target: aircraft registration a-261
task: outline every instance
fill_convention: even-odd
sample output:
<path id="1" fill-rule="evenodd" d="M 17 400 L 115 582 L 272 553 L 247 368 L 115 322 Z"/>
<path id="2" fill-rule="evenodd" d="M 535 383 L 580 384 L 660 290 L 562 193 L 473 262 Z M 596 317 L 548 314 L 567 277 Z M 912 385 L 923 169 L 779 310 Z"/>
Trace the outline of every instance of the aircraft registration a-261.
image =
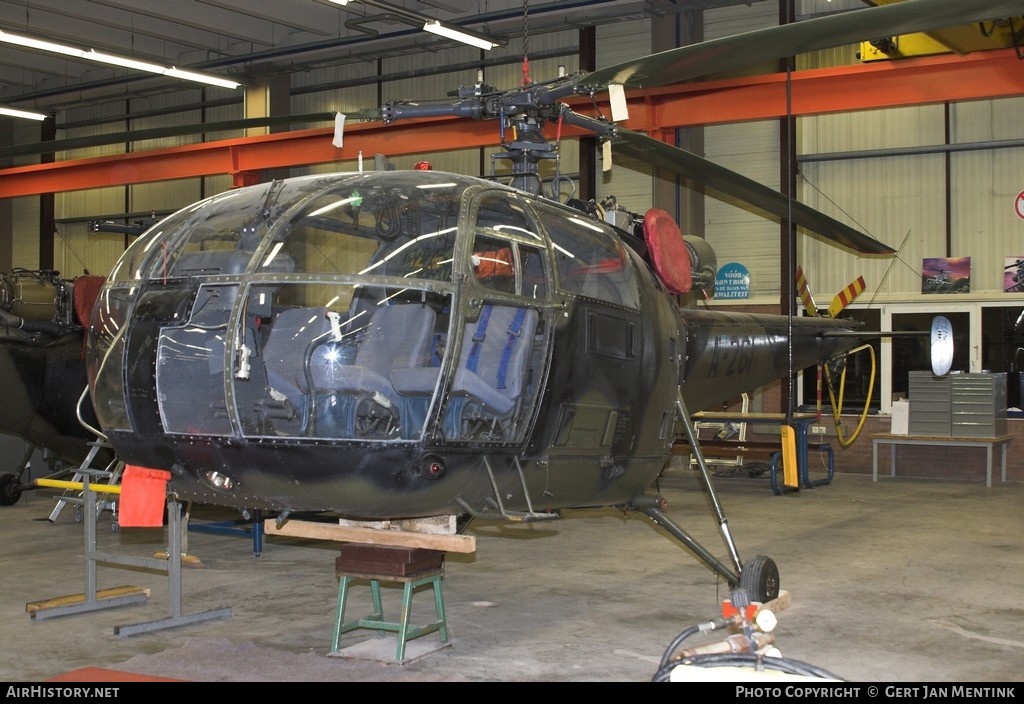
<path id="1" fill-rule="evenodd" d="M 541 192 L 540 166 L 554 151 L 541 132 L 544 124 L 561 120 L 587 126 L 617 149 L 696 179 L 859 252 L 886 256 L 894 251 L 867 235 L 683 150 L 595 118 L 578 115 L 559 100 L 617 83 L 645 85 L 680 80 L 719 63 L 723 47 L 747 47 L 781 56 L 870 37 L 1014 15 L 1022 3 L 912 0 L 665 52 L 609 69 L 502 92 L 479 85 L 440 105 L 388 104 L 380 114 L 386 121 L 440 114 L 500 121 L 514 187 L 489 179 L 419 169 L 295 177 L 225 192 L 184 208 L 142 233 L 112 268 L 93 311 L 87 356 L 90 394 L 103 433 L 126 464 L 169 471 L 171 495 L 200 503 L 276 512 L 279 524 L 300 511 L 363 521 L 448 516 L 526 521 L 556 518 L 568 508 L 616 507 L 645 514 L 686 545 L 712 571 L 761 602 L 778 596 L 779 570 L 765 555 L 741 561 L 702 459 L 699 463 L 731 560 L 722 562 L 669 518 L 654 485 L 669 461 L 678 421 L 695 440 L 690 415 L 805 368 L 840 357 L 864 340 L 850 320 L 713 311 L 680 305 L 680 294 L 710 292 L 715 276 L 715 255 L 705 240 L 682 236 L 670 216 L 657 209 L 612 226 L 593 203 L 569 205 Z M 930 332 L 939 356 L 951 360 L 949 328 L 940 324 Z"/>

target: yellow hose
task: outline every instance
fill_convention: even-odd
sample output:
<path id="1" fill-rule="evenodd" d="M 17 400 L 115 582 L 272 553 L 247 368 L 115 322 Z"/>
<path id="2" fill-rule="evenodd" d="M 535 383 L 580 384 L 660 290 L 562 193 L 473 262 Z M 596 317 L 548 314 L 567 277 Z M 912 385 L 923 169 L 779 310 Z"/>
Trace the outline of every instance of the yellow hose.
<path id="1" fill-rule="evenodd" d="M 849 438 L 844 438 L 841 425 L 841 413 L 845 388 L 845 383 L 847 366 L 844 366 L 840 379 L 839 403 L 837 403 L 832 383 L 827 384 L 831 403 L 833 419 L 835 424 L 837 440 L 842 448 L 848 448 L 858 437 L 866 421 L 873 393 L 876 373 L 876 361 L 874 348 L 870 344 L 866 344 L 849 351 L 847 355 L 852 355 L 865 349 L 869 350 L 871 361 L 871 369 L 868 389 L 864 406 L 861 412 L 858 424 Z M 828 375 L 828 368 L 827 363 L 824 367 L 826 376 Z"/>

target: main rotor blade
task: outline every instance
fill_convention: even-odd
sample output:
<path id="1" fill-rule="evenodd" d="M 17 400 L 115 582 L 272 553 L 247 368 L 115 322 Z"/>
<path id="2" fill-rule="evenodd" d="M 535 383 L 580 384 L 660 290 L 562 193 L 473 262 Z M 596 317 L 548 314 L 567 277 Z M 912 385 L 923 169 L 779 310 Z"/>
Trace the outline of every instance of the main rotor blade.
<path id="1" fill-rule="evenodd" d="M 1024 0 L 905 0 L 896 4 L 861 9 L 706 41 L 661 52 L 594 71 L 580 78 L 579 83 L 591 86 L 621 84 L 631 87 L 650 87 L 677 83 L 710 74 L 736 69 L 770 59 L 779 59 L 807 52 L 887 37 L 933 30 L 981 21 L 1007 18 L 1024 14 Z"/>
<path id="2" fill-rule="evenodd" d="M 892 254 L 896 251 L 867 235 L 808 206 L 788 198 L 779 192 L 687 151 L 654 139 L 639 132 L 618 128 L 616 133 L 618 140 L 613 142 L 613 147 L 622 153 L 671 171 L 782 218 L 790 218 L 797 225 L 864 254 Z"/>

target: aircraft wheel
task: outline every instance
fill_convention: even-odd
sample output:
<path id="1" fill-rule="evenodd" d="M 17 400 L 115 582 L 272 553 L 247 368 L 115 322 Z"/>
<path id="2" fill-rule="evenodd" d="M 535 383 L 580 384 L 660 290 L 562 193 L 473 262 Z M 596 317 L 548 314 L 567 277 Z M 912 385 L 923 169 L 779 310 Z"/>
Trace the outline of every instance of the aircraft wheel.
<path id="1" fill-rule="evenodd" d="M 740 582 L 740 587 L 746 590 L 751 600 L 765 603 L 776 599 L 779 595 L 780 578 L 777 566 L 773 560 L 763 555 L 757 555 L 747 561 L 742 570 Z"/>
<path id="2" fill-rule="evenodd" d="M 22 494 L 22 487 L 16 475 L 12 474 L 4 474 L 0 476 L 0 505 L 7 506 L 15 504 L 20 498 Z"/>

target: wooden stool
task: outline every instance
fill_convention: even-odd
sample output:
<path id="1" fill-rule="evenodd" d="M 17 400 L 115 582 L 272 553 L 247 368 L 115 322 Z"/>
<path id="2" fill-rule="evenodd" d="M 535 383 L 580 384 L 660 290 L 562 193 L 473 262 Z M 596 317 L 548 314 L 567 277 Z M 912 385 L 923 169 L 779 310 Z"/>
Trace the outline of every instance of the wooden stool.
<path id="1" fill-rule="evenodd" d="M 405 658 L 406 645 L 408 641 L 435 631 L 439 632 L 442 643 L 448 643 L 448 636 L 441 584 L 444 568 L 436 568 L 410 575 L 352 573 L 338 574 L 339 588 L 331 653 L 338 653 L 340 636 L 345 633 L 360 628 L 372 629 L 381 632 L 389 631 L 397 634 L 396 660 L 401 663 Z M 352 581 L 358 579 L 369 580 L 374 612 L 365 618 L 345 622 L 344 617 L 349 586 Z M 433 590 L 435 610 L 435 621 L 422 625 L 410 625 L 412 599 L 415 588 L 429 583 Z M 384 621 L 380 587 L 381 582 L 400 583 L 404 585 L 400 622 Z"/>

